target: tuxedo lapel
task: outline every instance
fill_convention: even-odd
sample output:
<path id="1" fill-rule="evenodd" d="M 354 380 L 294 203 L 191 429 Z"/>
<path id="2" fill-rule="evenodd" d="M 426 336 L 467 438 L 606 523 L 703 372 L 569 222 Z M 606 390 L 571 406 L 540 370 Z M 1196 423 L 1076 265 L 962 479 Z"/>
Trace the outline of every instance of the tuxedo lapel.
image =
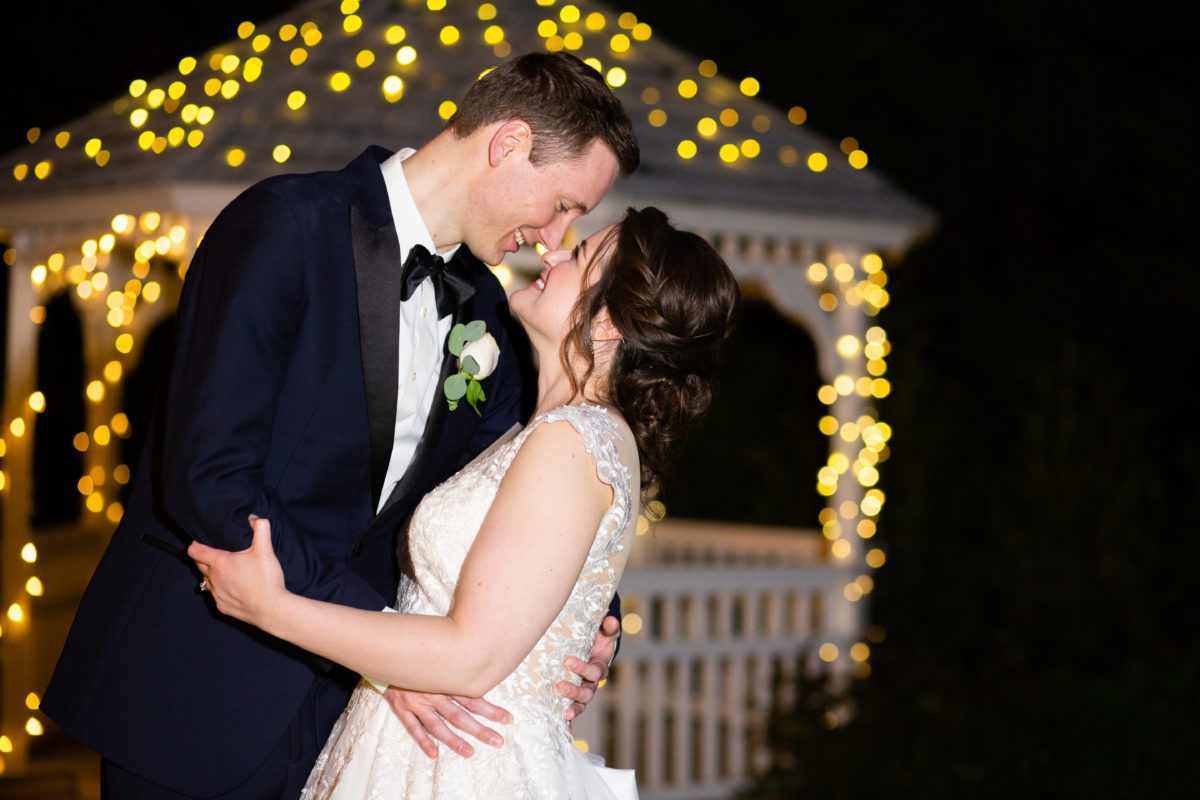
<path id="1" fill-rule="evenodd" d="M 386 223 L 376 229 L 365 219 L 357 206 L 351 206 L 350 219 L 356 278 L 360 344 L 370 437 L 372 505 L 378 505 L 395 435 L 395 417 L 397 401 L 400 293 L 400 252 L 394 222 L 389 215 Z"/>

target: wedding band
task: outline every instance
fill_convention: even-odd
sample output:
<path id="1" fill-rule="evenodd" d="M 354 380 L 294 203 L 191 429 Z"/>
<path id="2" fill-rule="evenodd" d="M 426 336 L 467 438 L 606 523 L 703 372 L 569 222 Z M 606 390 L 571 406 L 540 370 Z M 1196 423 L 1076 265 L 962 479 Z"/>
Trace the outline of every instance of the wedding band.
<path id="1" fill-rule="evenodd" d="M 203 578 L 199 585 L 199 591 L 204 592 L 209 591 L 210 588 L 208 582 L 207 578 Z"/>

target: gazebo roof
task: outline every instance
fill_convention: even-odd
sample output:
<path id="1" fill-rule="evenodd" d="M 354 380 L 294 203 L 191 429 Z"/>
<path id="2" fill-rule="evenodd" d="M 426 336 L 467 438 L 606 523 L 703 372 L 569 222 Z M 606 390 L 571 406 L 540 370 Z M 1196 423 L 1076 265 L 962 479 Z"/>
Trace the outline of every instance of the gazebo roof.
<path id="1" fill-rule="evenodd" d="M 861 151 L 850 156 L 787 114 L 757 99 L 754 83 L 739 84 L 653 35 L 648 26 L 591 0 L 469 3 L 407 0 L 310 0 L 258 27 L 244 22 L 235 38 L 181 64 L 178 69 L 148 81 L 134 81 L 126 95 L 0 159 L 0 226 L 21 224 L 33 206 L 67 196 L 77 199 L 138 187 L 210 187 L 223 196 L 273 173 L 315 171 L 343 166 L 369 143 L 418 146 L 435 135 L 470 81 L 507 56 L 535 50 L 565 49 L 598 66 L 632 115 L 642 147 L 642 167 L 622 189 L 624 196 L 651 201 L 825 217 L 869 218 L 916 229 L 933 221 L 931 213 L 870 170 L 851 165 L 866 162 Z"/>

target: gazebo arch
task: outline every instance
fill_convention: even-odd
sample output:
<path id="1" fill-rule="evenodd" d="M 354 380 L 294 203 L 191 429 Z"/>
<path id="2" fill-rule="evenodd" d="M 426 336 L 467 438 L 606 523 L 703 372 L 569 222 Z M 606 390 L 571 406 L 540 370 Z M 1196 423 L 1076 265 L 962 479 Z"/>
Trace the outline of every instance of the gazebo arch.
<path id="1" fill-rule="evenodd" d="M 339 168 L 370 143 L 418 146 L 435 135 L 467 84 L 504 57 L 532 50 L 565 49 L 596 65 L 632 114 L 642 146 L 643 163 L 635 177 L 618 183 L 587 221 L 589 227 L 617 217 L 629 205 L 659 205 L 679 224 L 712 240 L 743 284 L 759 286 L 781 312 L 802 324 L 814 339 L 828 413 L 821 426 L 830 437 L 830 458 L 815 485 L 828 499 L 820 535 L 776 558 L 779 542 L 748 534 L 734 544 L 727 534 L 690 524 L 686 540 L 666 525 L 621 587 L 644 617 L 658 615 L 657 628 L 701 639 L 739 613 L 763 616 L 771 653 L 820 652 L 833 669 L 851 669 L 850 646 L 863 640 L 862 605 L 851 586 L 881 561 L 869 542 L 883 497 L 874 486 L 889 432 L 872 407 L 885 390 L 886 335 L 872 319 L 887 302 L 885 260 L 902 253 L 933 220 L 930 212 L 890 187 L 850 142 L 841 148 L 809 130 L 799 109 L 784 112 L 758 100 L 754 79 L 737 81 L 655 36 L 650 27 L 599 2 L 450 2 L 435 12 L 424 2 L 309 0 L 266 24 L 240 26 L 235 39 L 183 60 L 169 74 L 132 82 L 126 95 L 0 159 L 0 228 L 12 245 L 4 432 L 0 602 L 20 608 L 21 621 L 5 620 L 2 639 L 5 667 L 0 686 L 0 732 L 11 744 L 10 764 L 25 764 L 28 749 L 26 696 L 42 688 L 76 601 L 122 510 L 115 488 L 123 477 L 116 440 L 129 433 L 113 397 L 149 332 L 174 306 L 181 274 L 208 223 L 242 188 L 270 174 Z M 93 477 L 79 530 L 51 546 L 29 526 L 30 428 L 34 341 L 47 297 L 63 287 L 77 293 L 83 317 L 88 396 L 84 471 Z M 661 742 L 663 722 L 648 721 L 649 734 L 630 733 L 638 718 L 621 711 L 644 704 L 642 695 L 683 668 L 631 632 L 614 686 L 582 721 L 581 738 L 617 742 L 617 760 L 630 764 L 633 740 L 672 753 L 647 771 L 643 797 L 720 797 L 757 765 L 734 745 L 730 769 L 718 775 L 715 761 L 693 770 L 682 750 Z M 716 616 L 700 616 L 701 601 L 660 593 L 676 581 L 670 561 L 702 550 L 704 577 L 733 588 L 713 601 Z M 785 620 L 816 612 L 789 598 L 798 581 L 821 593 L 821 630 L 789 628 Z M 538 266 L 528 251 L 496 268 L 510 290 L 525 285 Z M 750 550 L 776 562 L 753 575 L 720 571 Z M 701 752 L 718 749 L 715 717 L 703 718 Z M 759 660 L 729 685 L 762 675 L 770 662 Z M 779 589 L 752 600 L 742 583 Z M 720 725 L 752 727 L 751 718 L 724 718 Z M 32 647 L 31 625 L 53 647 Z"/>

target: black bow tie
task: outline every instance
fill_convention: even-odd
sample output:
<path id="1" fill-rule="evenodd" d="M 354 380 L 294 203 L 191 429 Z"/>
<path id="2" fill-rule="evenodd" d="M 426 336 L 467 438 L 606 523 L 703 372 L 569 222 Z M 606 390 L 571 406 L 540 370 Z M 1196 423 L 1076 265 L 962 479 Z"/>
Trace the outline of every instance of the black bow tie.
<path id="1" fill-rule="evenodd" d="M 402 268 L 402 277 L 401 300 L 406 302 L 420 285 L 428 276 L 433 282 L 439 319 L 451 314 L 474 293 L 474 288 L 469 279 L 455 268 L 455 258 L 448 265 L 441 256 L 431 254 L 423 245 L 415 245 L 411 250 Z"/>

